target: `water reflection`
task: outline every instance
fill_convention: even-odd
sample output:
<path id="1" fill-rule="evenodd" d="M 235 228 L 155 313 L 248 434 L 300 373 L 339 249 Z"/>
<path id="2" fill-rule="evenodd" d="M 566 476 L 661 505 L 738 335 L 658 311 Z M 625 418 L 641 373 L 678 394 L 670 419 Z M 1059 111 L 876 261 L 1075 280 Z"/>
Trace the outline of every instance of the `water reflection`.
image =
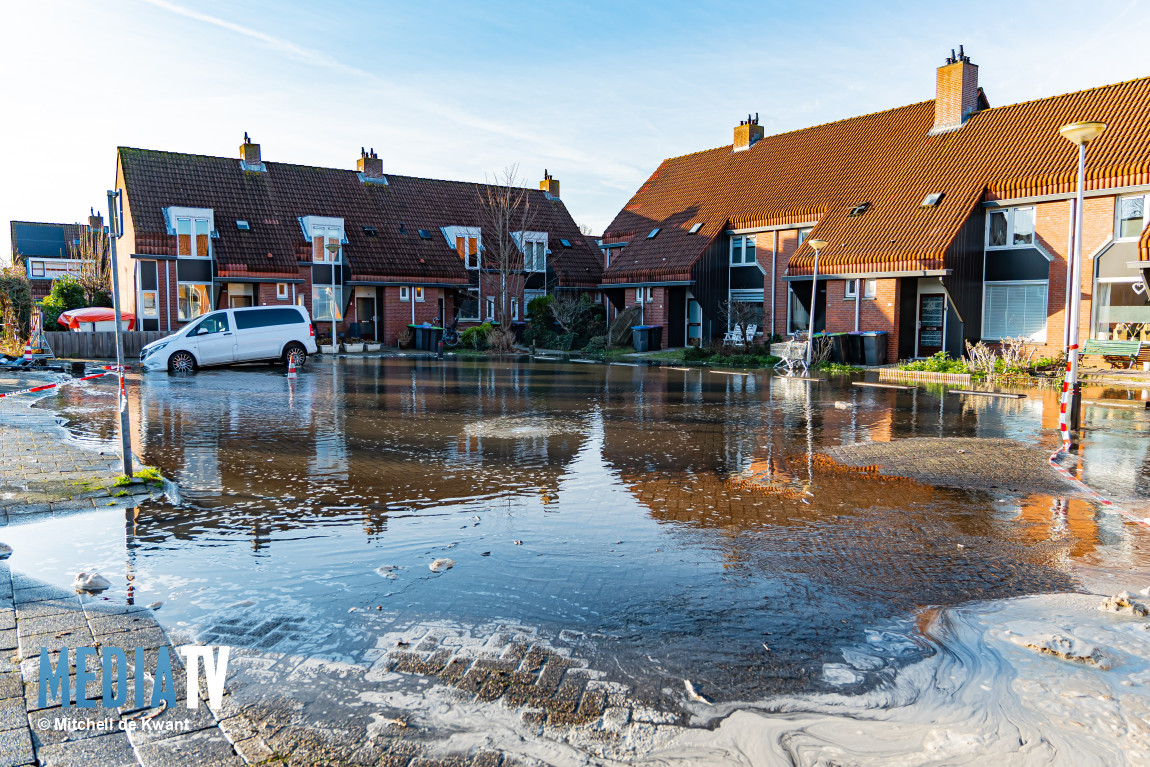
<path id="1" fill-rule="evenodd" d="M 165 600 L 165 619 L 208 628 L 230 609 L 287 611 L 314 619 L 312 639 L 331 653 L 353 656 L 373 640 L 349 630 L 349 608 L 376 605 L 399 613 L 474 622 L 508 620 L 587 632 L 584 654 L 655 695 L 674 678 L 703 678 L 717 697 L 742 697 L 821 684 L 819 669 L 876 628 L 905 621 L 916 608 L 1074 587 L 1064 568 L 1066 558 L 1124 556 L 1122 522 L 1081 501 L 1033 497 L 1015 501 L 844 471 L 817 457 L 820 450 L 844 444 L 915 437 L 1005 437 L 1056 445 L 1057 392 L 1016 400 L 962 398 L 931 388 L 897 391 L 742 374 L 623 366 L 349 359 L 335 366 L 312 365 L 294 381 L 269 368 L 212 371 L 190 377 L 148 376 L 130 391 L 134 440 L 143 459 L 180 483 L 184 505 L 149 504 L 130 516 L 125 541 L 93 523 L 88 538 L 108 537 L 108 556 L 127 557 L 138 598 Z M 1145 495 L 1146 416 L 1133 411 L 1094 412 L 1080 472 L 1126 497 Z M 83 434 L 103 434 L 102 412 L 83 405 L 96 386 L 58 401 Z M 909 657 L 902 643 L 892 657 L 871 662 L 870 681 Z M 447 554 L 458 563 L 449 574 L 431 577 L 426 563 Z M 375 574 L 381 563 L 399 566 L 394 582 Z M 1118 460 L 1123 469 L 1109 472 L 1099 460 Z"/>

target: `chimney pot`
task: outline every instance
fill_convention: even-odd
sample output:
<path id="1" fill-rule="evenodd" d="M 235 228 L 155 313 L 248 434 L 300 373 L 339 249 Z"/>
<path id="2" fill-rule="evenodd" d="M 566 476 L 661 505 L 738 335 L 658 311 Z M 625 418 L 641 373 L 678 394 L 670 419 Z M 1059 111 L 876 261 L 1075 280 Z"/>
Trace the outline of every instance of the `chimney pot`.
<path id="1" fill-rule="evenodd" d="M 971 115 L 978 110 L 980 98 L 978 83 L 978 66 L 971 63 L 960 45 L 957 56 L 953 48 L 945 64 L 937 69 L 936 80 L 935 118 L 930 134 L 937 134 L 960 128 Z"/>
<path id="2" fill-rule="evenodd" d="M 539 188 L 545 192 L 549 197 L 556 198 L 560 198 L 560 182 L 552 177 L 548 170 L 545 169 L 544 178 L 540 183 Z"/>

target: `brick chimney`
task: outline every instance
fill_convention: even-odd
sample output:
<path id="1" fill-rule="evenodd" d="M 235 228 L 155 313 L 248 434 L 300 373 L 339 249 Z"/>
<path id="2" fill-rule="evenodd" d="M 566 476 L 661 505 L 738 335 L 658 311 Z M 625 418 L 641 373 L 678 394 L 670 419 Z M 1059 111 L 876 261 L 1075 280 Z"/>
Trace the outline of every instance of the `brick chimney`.
<path id="1" fill-rule="evenodd" d="M 540 189 L 546 192 L 549 197 L 558 199 L 560 196 L 560 182 L 552 177 L 545 168 L 544 178 L 540 183 Z"/>
<path id="2" fill-rule="evenodd" d="M 102 215 L 95 213 L 94 208 L 90 208 L 90 215 L 88 220 L 89 229 L 90 231 L 101 232 L 103 231 L 103 222 Z"/>
<path id="3" fill-rule="evenodd" d="M 258 143 L 252 143 L 246 131 L 244 137 L 244 143 L 240 145 L 241 160 L 244 165 L 253 170 L 257 170 L 262 164 L 260 146 Z"/>
<path id="4" fill-rule="evenodd" d="M 970 62 L 960 45 L 957 56 L 953 50 L 943 66 L 937 69 L 935 109 L 935 121 L 930 133 L 934 134 L 946 132 L 960 128 L 969 116 L 979 109 L 978 67 Z"/>
<path id="5" fill-rule="evenodd" d="M 382 166 L 382 162 L 374 151 L 374 148 L 367 150 L 361 147 L 361 156 L 357 161 L 357 171 L 362 174 L 365 180 L 383 180 L 384 176 Z"/>
<path id="6" fill-rule="evenodd" d="M 741 121 L 739 125 L 734 128 L 734 142 L 733 151 L 741 151 L 749 149 L 758 141 L 764 137 L 764 129 L 759 124 L 758 114 L 756 113 L 753 119 L 749 113 L 746 121 Z"/>

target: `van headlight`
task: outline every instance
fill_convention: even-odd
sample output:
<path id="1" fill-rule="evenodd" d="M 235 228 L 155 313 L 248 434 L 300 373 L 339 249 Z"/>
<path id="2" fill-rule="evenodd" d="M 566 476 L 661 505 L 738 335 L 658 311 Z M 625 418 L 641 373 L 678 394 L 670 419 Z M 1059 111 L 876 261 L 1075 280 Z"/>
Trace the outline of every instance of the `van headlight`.
<path id="1" fill-rule="evenodd" d="M 150 357 L 154 355 L 161 350 L 167 346 L 169 342 L 162 342 L 145 350 L 145 358 Z"/>

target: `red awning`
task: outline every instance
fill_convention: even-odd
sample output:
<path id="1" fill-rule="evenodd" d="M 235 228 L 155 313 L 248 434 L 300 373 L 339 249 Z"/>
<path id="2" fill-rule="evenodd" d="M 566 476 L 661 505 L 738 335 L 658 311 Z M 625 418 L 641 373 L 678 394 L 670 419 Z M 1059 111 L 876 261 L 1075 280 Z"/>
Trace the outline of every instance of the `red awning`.
<path id="1" fill-rule="evenodd" d="M 77 331 L 80 323 L 90 323 L 115 321 L 114 309 L 102 307 L 88 307 L 63 312 L 56 322 Z M 131 313 L 121 312 L 121 321 L 126 324 L 126 330 L 134 330 L 135 318 Z"/>

